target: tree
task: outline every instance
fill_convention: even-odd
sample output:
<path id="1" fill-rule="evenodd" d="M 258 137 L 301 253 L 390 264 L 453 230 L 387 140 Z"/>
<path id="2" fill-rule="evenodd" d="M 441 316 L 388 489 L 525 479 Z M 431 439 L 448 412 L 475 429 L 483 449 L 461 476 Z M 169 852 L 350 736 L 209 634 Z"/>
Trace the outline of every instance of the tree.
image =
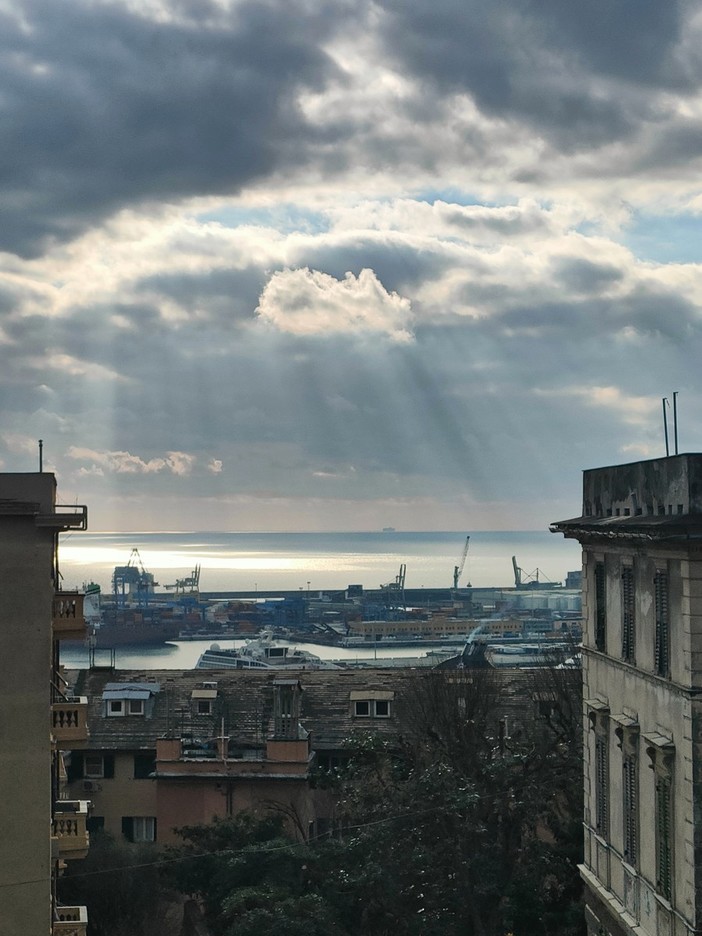
<path id="1" fill-rule="evenodd" d="M 348 741 L 349 766 L 323 778 L 336 792 L 342 836 L 295 844 L 284 838 L 282 817 L 255 818 L 243 815 L 207 826 L 181 830 L 185 844 L 177 870 L 180 889 L 199 894 L 215 936 L 252 936 L 256 933 L 352 936 L 520 936 L 579 936 L 583 929 L 576 864 L 582 850 L 581 811 L 580 672 L 552 667 L 508 674 L 490 669 L 417 673 L 396 705 L 399 735 L 391 741 L 366 732 Z"/>
<path id="2" fill-rule="evenodd" d="M 169 936 L 180 931 L 181 907 L 179 897 L 163 883 L 160 870 L 161 850 L 152 844 L 137 844 L 115 839 L 107 833 L 101 831 L 91 834 L 91 846 L 86 859 L 70 862 L 64 875 L 58 881 L 59 898 L 66 905 L 87 905 L 89 909 L 88 936 Z"/>

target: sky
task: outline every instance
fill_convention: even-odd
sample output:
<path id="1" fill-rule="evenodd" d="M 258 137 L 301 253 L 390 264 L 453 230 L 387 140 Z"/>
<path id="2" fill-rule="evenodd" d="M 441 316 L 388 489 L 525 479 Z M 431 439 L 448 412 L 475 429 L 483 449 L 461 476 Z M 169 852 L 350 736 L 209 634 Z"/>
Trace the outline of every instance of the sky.
<path id="1" fill-rule="evenodd" d="M 679 451 L 702 451 L 699 363 L 702 355 L 702 5 L 678 0 L 540 0 L 93 0 L 0 2 L 0 471 L 35 471 L 42 438 L 45 470 L 56 471 L 62 503 L 88 503 L 91 530 L 444 530 L 537 529 L 580 513 L 582 469 L 665 455 L 662 399 L 677 396 Z"/>

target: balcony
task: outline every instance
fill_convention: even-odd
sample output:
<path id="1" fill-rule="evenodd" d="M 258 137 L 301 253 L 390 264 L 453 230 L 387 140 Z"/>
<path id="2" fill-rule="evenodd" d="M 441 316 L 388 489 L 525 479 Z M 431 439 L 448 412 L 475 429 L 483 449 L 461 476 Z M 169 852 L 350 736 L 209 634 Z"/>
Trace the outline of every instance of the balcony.
<path id="1" fill-rule="evenodd" d="M 79 800 L 60 800 L 55 803 L 54 816 L 52 824 L 52 835 L 58 841 L 59 858 L 64 859 L 78 859 L 86 857 L 89 849 L 89 835 L 87 829 L 87 818 L 89 801 Z"/>
<path id="2" fill-rule="evenodd" d="M 84 594 L 79 592 L 56 592 L 53 601 L 52 616 L 53 632 L 54 638 L 59 640 L 64 639 L 81 640 L 85 638 L 87 633 L 83 607 Z"/>
<path id="3" fill-rule="evenodd" d="M 52 928 L 52 936 L 86 936 L 88 919 L 87 908 L 83 906 L 57 906 L 54 913 L 55 917 Z"/>
<path id="4" fill-rule="evenodd" d="M 55 742 L 60 746 L 66 743 L 73 745 L 87 741 L 88 735 L 87 721 L 88 701 L 87 697 L 76 697 L 52 703 L 51 710 L 52 723 L 51 730 Z"/>
<path id="5" fill-rule="evenodd" d="M 36 513 L 35 518 L 36 526 L 49 527 L 60 530 L 87 530 L 87 505 L 65 505 L 55 504 L 51 513 Z"/>

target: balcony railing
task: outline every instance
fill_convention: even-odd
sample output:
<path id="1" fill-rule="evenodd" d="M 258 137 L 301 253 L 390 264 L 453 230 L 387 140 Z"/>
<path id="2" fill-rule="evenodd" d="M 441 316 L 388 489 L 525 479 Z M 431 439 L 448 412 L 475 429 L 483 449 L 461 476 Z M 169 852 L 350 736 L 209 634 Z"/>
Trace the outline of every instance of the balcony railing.
<path id="1" fill-rule="evenodd" d="M 87 817 L 89 801 L 77 800 L 60 800 L 55 803 L 54 815 L 52 826 L 52 835 L 57 839 L 59 848 L 59 855 L 61 859 L 77 859 L 86 857 L 89 849 L 89 834 L 87 830 Z"/>
<path id="2" fill-rule="evenodd" d="M 87 530 L 87 505 L 65 505 L 55 504 L 51 513 L 43 514 L 37 514 L 35 521 L 37 526 L 52 527 L 59 530 Z"/>
<path id="3" fill-rule="evenodd" d="M 76 743 L 87 741 L 88 735 L 87 721 L 88 697 L 77 697 L 52 703 L 51 709 L 52 715 L 51 731 L 54 739 L 59 745 L 65 742 Z"/>
<path id="4" fill-rule="evenodd" d="M 52 619 L 53 623 L 53 634 L 56 639 L 83 639 L 86 635 L 86 627 L 83 604 L 84 600 L 84 594 L 79 592 L 56 592 L 53 601 Z"/>
<path id="5" fill-rule="evenodd" d="M 55 917 L 52 928 L 52 936 L 86 936 L 88 919 L 87 908 L 83 906 L 59 906 L 55 908 Z"/>

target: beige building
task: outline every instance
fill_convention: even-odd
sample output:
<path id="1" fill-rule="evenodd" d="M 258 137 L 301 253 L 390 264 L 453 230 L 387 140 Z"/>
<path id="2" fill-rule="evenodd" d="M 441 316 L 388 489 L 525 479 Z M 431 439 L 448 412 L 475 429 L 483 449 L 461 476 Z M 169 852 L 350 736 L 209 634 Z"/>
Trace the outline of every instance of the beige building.
<path id="1" fill-rule="evenodd" d="M 578 540 L 583 546 L 583 688 L 585 715 L 584 780 L 585 796 L 585 852 L 581 873 L 586 886 L 586 918 L 590 936 L 689 936 L 702 932 L 702 480 L 702 454 L 690 454 L 585 471 L 581 517 L 553 524 L 553 530 Z"/>
<path id="2" fill-rule="evenodd" d="M 58 642 L 62 636 L 83 636 L 82 596 L 59 592 L 57 543 L 60 531 L 86 529 L 87 512 L 85 507 L 64 508 L 56 504 L 56 482 L 50 473 L 0 474 L 0 625 L 2 629 L 5 675 L 0 685 L 3 748 L 0 763 L 0 827 L 3 831 L 0 852 L 0 936 L 85 936 L 87 916 L 84 907 L 58 907 L 55 900 L 55 878 L 66 859 L 84 857 L 87 847 L 87 802 L 61 799 L 61 745 L 82 745 L 86 736 L 86 704 L 74 697 L 58 669 Z"/>

